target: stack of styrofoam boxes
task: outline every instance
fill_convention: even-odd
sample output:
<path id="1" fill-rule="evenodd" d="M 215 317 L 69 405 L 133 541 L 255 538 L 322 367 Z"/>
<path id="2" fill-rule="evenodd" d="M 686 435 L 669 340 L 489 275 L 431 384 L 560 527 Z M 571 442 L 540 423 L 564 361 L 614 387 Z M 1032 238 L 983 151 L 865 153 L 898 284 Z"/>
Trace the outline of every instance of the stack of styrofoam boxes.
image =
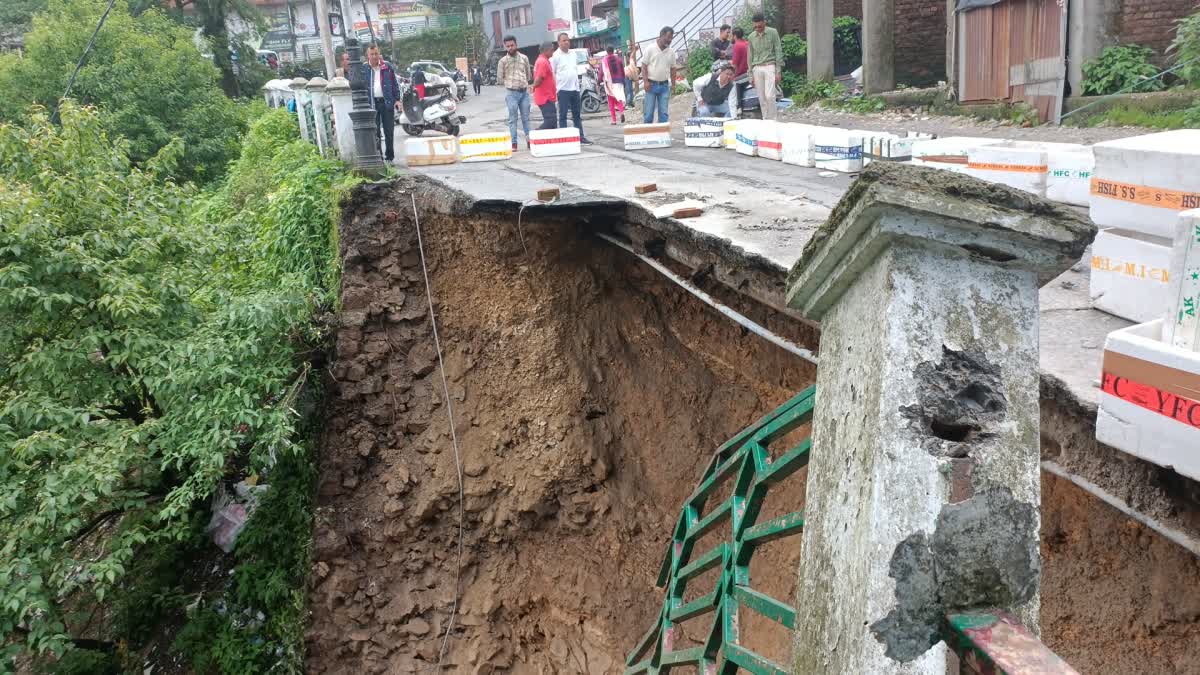
<path id="1" fill-rule="evenodd" d="M 636 124 L 624 126 L 624 148 L 629 151 L 667 148 L 671 147 L 672 141 L 669 122 L 659 124 Z"/>
<path id="2" fill-rule="evenodd" d="M 758 157 L 778 161 L 782 161 L 782 140 L 780 134 L 780 123 L 773 121 L 762 121 L 757 124 L 756 144 Z"/>
<path id="3" fill-rule="evenodd" d="M 782 146 L 781 160 L 786 164 L 805 167 L 814 167 L 815 163 L 812 140 L 813 126 L 795 123 L 781 123 L 779 127 L 779 133 Z"/>
<path id="4" fill-rule="evenodd" d="M 1090 185 L 1095 163 L 1093 148 L 1089 146 L 1070 146 L 1073 144 L 1051 144 L 1055 146 L 1067 146 L 1060 149 L 1052 148 L 1048 154 L 1048 167 L 1046 197 L 1051 200 L 1079 206 L 1089 206 Z"/>
<path id="5" fill-rule="evenodd" d="M 850 173 L 861 171 L 863 167 L 862 144 L 862 136 L 843 129 L 819 127 L 813 130 L 812 138 L 815 166 L 819 169 Z"/>
<path id="6" fill-rule="evenodd" d="M 456 163 L 458 151 L 458 139 L 451 136 L 425 137 L 406 139 L 405 146 L 406 164 L 411 167 L 418 166 L 444 165 Z"/>
<path id="7" fill-rule="evenodd" d="M 737 134 L 738 128 L 743 120 L 726 120 L 723 126 L 723 145 L 725 149 L 737 151 Z"/>
<path id="8" fill-rule="evenodd" d="M 1200 370 L 1200 325 L 1197 321 L 1196 305 L 1200 300 L 1200 210 L 1191 210 L 1179 216 L 1172 255 L 1170 308 L 1166 317 L 1112 333 L 1108 337 L 1105 348 L 1096 436 L 1100 442 L 1200 481 Z"/>
<path id="9" fill-rule="evenodd" d="M 570 126 L 565 128 L 539 130 L 535 130 L 530 133 L 530 144 L 532 156 L 536 158 L 581 154 L 581 135 L 578 128 Z"/>
<path id="10" fill-rule="evenodd" d="M 1013 141 L 1006 141 L 999 143 L 977 146 L 968 150 L 967 174 L 985 181 L 1002 184 L 1040 196 L 1045 196 L 1048 166 L 1046 149 L 1041 144 Z"/>
<path id="11" fill-rule="evenodd" d="M 481 133 L 464 135 L 459 138 L 459 150 L 461 162 L 478 162 L 508 160 L 512 157 L 511 137 L 506 133 Z"/>
<path id="12" fill-rule="evenodd" d="M 1200 206 L 1200 130 L 1180 130 L 1101 143 L 1094 146 L 1095 169 L 1091 184 L 1090 217 L 1102 229 L 1093 244 L 1091 292 L 1094 307 L 1132 321 L 1144 323 L 1166 316 L 1169 299 L 1169 270 L 1171 249 L 1180 213 Z"/>
<path id="13" fill-rule="evenodd" d="M 975 147 L 1003 142 L 1002 139 L 995 139 L 964 137 L 949 137 L 936 139 L 919 140 L 912 145 L 912 164 L 927 166 L 959 173 L 967 173 L 968 152 Z"/>
<path id="14" fill-rule="evenodd" d="M 850 132 L 862 136 L 862 146 L 863 166 L 865 167 L 869 165 L 873 159 L 873 150 L 875 143 L 899 138 L 897 134 L 886 132 L 863 130 L 855 130 Z"/>
<path id="15" fill-rule="evenodd" d="M 759 128 L 764 123 L 759 120 L 740 120 L 737 125 L 736 138 L 736 153 L 752 157 L 757 155 L 757 141 Z"/>
<path id="16" fill-rule="evenodd" d="M 723 147 L 724 127 L 727 121 L 723 118 L 689 118 L 684 125 L 685 147 L 718 148 Z"/>

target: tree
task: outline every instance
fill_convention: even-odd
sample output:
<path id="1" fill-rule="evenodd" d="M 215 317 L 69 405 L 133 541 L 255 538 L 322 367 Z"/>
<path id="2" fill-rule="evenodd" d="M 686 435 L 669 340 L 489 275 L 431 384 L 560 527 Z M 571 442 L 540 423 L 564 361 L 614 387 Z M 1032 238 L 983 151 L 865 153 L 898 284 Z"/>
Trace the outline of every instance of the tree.
<path id="1" fill-rule="evenodd" d="M 175 19 L 186 25 L 193 23 L 185 12 L 189 7 L 194 13 L 194 21 L 204 34 L 212 51 L 214 63 L 221 74 L 221 88 L 228 97 L 235 98 L 244 93 L 239 91 L 238 80 L 231 47 L 231 36 L 228 29 L 229 21 L 237 19 L 263 30 L 263 17 L 251 0 L 173 0 L 172 8 Z M 238 56 L 243 61 L 256 59 L 255 55 L 243 53 Z M 245 92 L 256 96 L 258 92 Z"/>
<path id="2" fill-rule="evenodd" d="M 178 137 L 182 142 L 182 156 L 173 177 L 205 183 L 220 176 L 228 162 L 236 156 L 239 137 L 245 130 L 244 113 L 217 87 L 217 71 L 198 51 L 188 30 L 178 25 L 160 10 L 150 9 L 135 17 L 129 13 L 126 0 L 118 0 L 75 82 L 71 97 L 99 108 L 104 126 L 111 137 L 121 136 L 129 141 L 129 154 L 135 163 L 145 163 Z M 33 30 L 26 36 L 26 57 L 0 58 L 0 120 L 20 120 L 32 104 L 54 108 L 107 3 L 101 0 L 53 0 L 46 12 L 35 17 Z"/>

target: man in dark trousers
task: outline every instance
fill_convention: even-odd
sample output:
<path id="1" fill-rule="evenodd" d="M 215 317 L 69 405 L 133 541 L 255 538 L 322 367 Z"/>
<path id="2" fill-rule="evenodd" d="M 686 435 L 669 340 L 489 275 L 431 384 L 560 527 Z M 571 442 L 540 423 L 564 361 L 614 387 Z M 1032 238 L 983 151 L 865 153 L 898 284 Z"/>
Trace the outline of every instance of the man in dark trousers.
<path id="1" fill-rule="evenodd" d="M 477 63 L 471 70 L 471 77 L 475 95 L 480 95 L 483 81 L 483 73 Z"/>
<path id="2" fill-rule="evenodd" d="M 395 109 L 399 96 L 399 87 L 394 68 L 381 57 L 379 47 L 375 44 L 370 44 L 367 49 L 367 63 L 363 64 L 364 74 L 368 84 L 369 99 L 376 113 L 377 125 L 381 128 L 384 141 L 385 159 L 390 162 L 395 159 L 394 144 Z"/>

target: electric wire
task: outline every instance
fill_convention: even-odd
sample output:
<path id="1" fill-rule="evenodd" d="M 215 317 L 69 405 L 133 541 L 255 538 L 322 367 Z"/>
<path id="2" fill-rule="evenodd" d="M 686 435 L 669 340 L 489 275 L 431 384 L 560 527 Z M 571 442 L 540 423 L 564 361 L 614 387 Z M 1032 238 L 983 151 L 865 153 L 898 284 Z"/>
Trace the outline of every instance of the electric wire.
<path id="1" fill-rule="evenodd" d="M 68 97 L 79 72 L 84 64 L 88 55 L 93 47 L 96 39 L 101 28 L 105 22 L 114 5 L 116 0 L 110 0 L 109 4 L 100 18 L 84 50 L 79 59 L 75 68 L 70 77 L 60 101 Z M 51 117 L 51 122 L 54 122 L 58 116 L 58 107 L 56 107 Z"/>
<path id="2" fill-rule="evenodd" d="M 452 608 L 439 652 L 437 669 L 440 673 L 457 614 L 464 553 L 464 531 L 465 527 L 464 504 L 464 480 L 459 446 L 457 438 L 451 397 L 449 391 L 433 300 L 417 207 L 414 194 L 410 194 L 414 216 L 414 222 L 417 235 L 419 252 L 426 290 L 435 345 L 448 416 L 458 483 L 458 547 Z"/>

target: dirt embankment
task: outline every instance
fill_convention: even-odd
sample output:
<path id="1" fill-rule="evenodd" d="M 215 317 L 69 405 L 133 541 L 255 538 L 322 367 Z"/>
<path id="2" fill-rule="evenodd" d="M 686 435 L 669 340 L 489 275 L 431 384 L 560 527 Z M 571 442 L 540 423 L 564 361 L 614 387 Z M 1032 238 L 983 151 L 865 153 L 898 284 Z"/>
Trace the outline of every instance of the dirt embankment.
<path id="1" fill-rule="evenodd" d="M 662 595 L 653 585 L 672 526 L 712 452 L 722 441 L 814 382 L 811 366 L 735 326 L 628 254 L 590 236 L 586 219 L 565 215 L 524 222 L 525 254 L 514 217 L 448 216 L 422 212 L 422 224 L 465 477 L 466 544 L 459 615 L 443 662 L 448 672 L 619 673 L 627 649 L 645 632 L 661 607 Z M 307 644 L 309 671 L 320 673 L 428 672 L 436 664 L 452 601 L 457 560 L 458 484 L 407 188 L 393 185 L 360 188 L 342 226 L 343 315 L 331 377 L 334 381 L 322 463 Z M 782 547 L 764 554 L 763 590 L 792 601 L 798 549 Z M 757 307 L 752 311 L 811 348 L 814 337 L 808 329 Z M 764 647 L 783 658 L 788 636 L 780 635 Z"/>

